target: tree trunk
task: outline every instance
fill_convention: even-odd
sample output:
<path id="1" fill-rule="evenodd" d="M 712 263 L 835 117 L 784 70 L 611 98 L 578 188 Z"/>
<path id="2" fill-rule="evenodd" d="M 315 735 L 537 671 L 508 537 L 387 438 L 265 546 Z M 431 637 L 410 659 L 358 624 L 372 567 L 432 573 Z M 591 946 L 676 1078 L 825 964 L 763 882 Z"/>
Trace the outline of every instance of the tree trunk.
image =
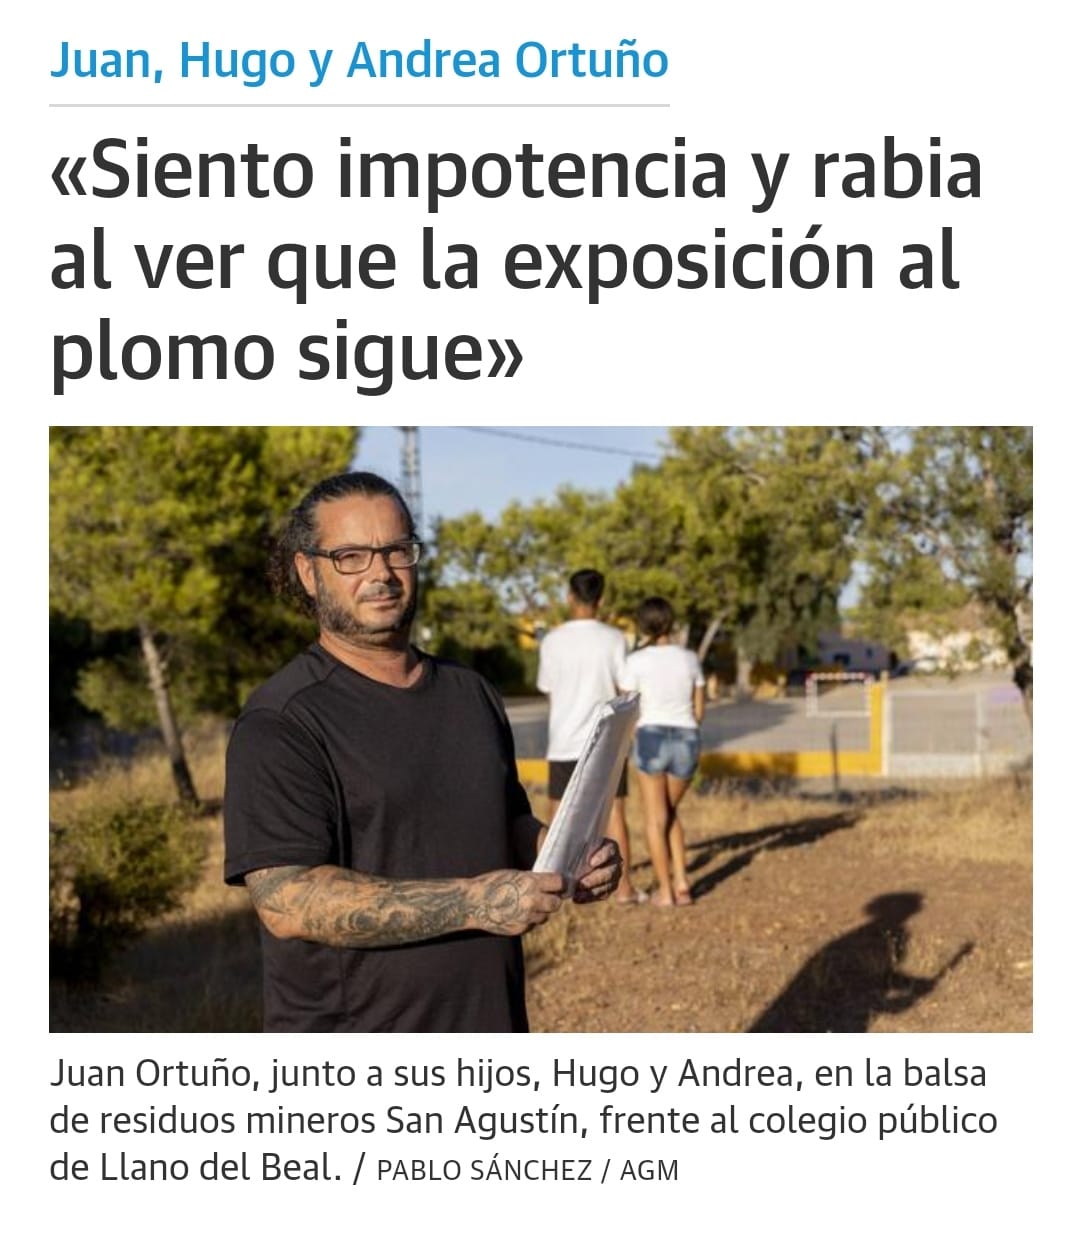
<path id="1" fill-rule="evenodd" d="M 192 807 L 197 806 L 199 802 L 185 754 L 171 699 L 166 666 L 149 627 L 142 624 L 139 628 L 140 642 L 150 685 L 157 711 L 159 726 L 170 764 L 175 785 L 181 802 Z"/>
<path id="2" fill-rule="evenodd" d="M 736 692 L 735 697 L 737 702 L 746 702 L 752 697 L 752 688 L 751 673 L 753 664 L 752 660 L 741 645 L 736 646 Z"/>
<path id="3" fill-rule="evenodd" d="M 698 647 L 697 653 L 699 662 L 703 663 L 712 644 L 722 625 L 722 619 L 719 617 L 714 617 L 710 622 Z"/>
<path id="4" fill-rule="evenodd" d="M 1033 628 L 1031 598 L 1032 588 L 1029 582 L 1026 588 L 1024 598 L 1016 602 L 1011 609 L 1015 624 L 1015 637 L 1012 654 L 1014 681 L 1021 693 L 1029 726 L 1033 728 Z"/>
<path id="5" fill-rule="evenodd" d="M 1025 712 L 1029 723 L 1029 727 L 1033 727 L 1033 667 L 1030 660 L 1023 660 L 1015 665 L 1013 675 L 1015 684 L 1021 692 Z"/>

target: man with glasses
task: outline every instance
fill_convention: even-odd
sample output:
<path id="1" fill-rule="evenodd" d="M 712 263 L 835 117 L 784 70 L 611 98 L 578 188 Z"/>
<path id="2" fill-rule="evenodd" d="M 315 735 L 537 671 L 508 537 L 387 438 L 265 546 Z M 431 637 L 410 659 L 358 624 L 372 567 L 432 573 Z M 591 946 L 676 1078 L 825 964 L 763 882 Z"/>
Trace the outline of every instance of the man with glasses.
<path id="1" fill-rule="evenodd" d="M 319 639 L 254 693 L 236 723 L 228 750 L 225 813 L 227 882 L 246 883 L 260 919 L 264 968 L 264 1026 L 271 1031 L 527 1031 L 521 935 L 557 911 L 565 888 L 561 876 L 529 871 L 540 831 L 517 777 L 511 731 L 497 693 L 472 670 L 426 655 L 408 641 L 417 599 L 417 564 L 422 551 L 407 506 L 392 484 L 359 471 L 332 478 L 314 487 L 292 513 L 278 541 L 273 567 L 275 586 L 316 616 Z M 574 894 L 579 901 L 602 899 L 618 884 L 620 865 L 616 846 L 607 840 Z"/>

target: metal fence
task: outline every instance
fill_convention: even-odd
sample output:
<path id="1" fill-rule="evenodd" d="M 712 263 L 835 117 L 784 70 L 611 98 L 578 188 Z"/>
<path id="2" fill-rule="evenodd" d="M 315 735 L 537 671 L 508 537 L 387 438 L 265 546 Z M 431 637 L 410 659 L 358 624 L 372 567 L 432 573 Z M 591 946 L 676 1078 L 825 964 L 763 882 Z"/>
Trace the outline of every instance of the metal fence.
<path id="1" fill-rule="evenodd" d="M 892 777 L 977 777 L 1003 773 L 1029 762 L 1032 754 L 1031 731 L 1019 691 L 1009 682 L 999 684 L 958 689 L 948 687 L 907 689 L 892 687 L 887 690 L 884 715 L 882 775 Z"/>

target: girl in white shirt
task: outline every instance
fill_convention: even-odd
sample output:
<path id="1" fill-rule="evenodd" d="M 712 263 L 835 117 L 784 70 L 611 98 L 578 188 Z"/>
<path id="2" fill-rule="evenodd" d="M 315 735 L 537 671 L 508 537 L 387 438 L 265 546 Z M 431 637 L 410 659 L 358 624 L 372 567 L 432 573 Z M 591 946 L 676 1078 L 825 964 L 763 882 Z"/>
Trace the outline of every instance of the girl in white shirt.
<path id="1" fill-rule="evenodd" d="M 705 680 L 696 654 L 670 641 L 675 612 L 665 598 L 644 599 L 637 612 L 638 629 L 648 644 L 628 657 L 620 677 L 620 689 L 640 692 L 641 705 L 633 757 L 640 774 L 650 855 L 658 885 L 651 902 L 660 907 L 687 906 L 693 903 L 686 869 L 685 834 L 677 811 L 695 773 L 700 753 L 700 724 L 704 716 Z"/>

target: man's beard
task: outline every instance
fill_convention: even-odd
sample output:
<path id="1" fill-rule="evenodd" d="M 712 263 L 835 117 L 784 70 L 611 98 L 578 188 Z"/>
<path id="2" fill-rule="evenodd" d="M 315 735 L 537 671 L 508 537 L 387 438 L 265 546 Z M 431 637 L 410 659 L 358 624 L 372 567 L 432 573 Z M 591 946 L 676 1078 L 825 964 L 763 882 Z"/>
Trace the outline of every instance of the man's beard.
<path id="1" fill-rule="evenodd" d="M 378 644 L 396 636 L 408 629 L 415 617 L 417 598 L 416 590 L 391 623 L 374 626 L 364 625 L 349 608 L 338 602 L 324 584 L 317 569 L 315 573 L 315 595 L 316 613 L 320 627 L 356 645 Z M 403 588 L 399 583 L 387 582 L 371 586 L 372 593 L 399 593 Z"/>

